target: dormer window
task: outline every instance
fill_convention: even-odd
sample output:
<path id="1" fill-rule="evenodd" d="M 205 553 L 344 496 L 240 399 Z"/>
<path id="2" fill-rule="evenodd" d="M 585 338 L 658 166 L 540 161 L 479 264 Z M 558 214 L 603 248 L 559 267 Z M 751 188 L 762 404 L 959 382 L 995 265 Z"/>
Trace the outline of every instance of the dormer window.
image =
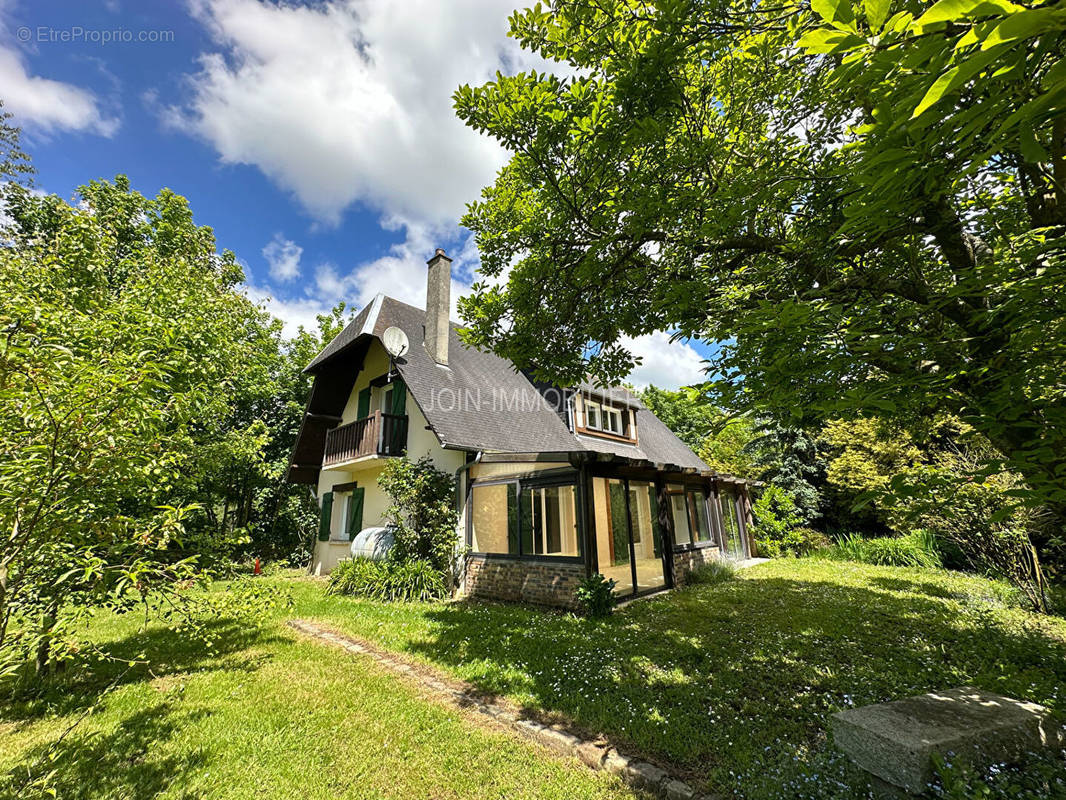
<path id="1" fill-rule="evenodd" d="M 577 432 L 589 435 L 601 436 L 636 443 L 637 436 L 634 411 L 630 407 L 593 397 L 579 396 L 575 406 L 575 423 Z"/>
<path id="2" fill-rule="evenodd" d="M 593 429 L 600 429 L 601 425 L 600 418 L 600 405 L 591 401 L 585 401 L 586 423 L 586 427 Z"/>

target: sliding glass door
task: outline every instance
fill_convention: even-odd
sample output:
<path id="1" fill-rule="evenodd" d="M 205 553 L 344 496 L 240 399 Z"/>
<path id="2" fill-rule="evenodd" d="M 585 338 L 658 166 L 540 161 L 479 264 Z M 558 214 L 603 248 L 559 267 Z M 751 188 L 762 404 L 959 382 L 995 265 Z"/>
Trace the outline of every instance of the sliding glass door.
<path id="1" fill-rule="evenodd" d="M 621 596 L 630 595 L 663 587 L 666 583 L 666 577 L 658 518 L 658 507 L 654 487 L 651 483 L 621 479 L 593 478 L 598 566 L 599 572 L 616 581 L 615 593 Z"/>

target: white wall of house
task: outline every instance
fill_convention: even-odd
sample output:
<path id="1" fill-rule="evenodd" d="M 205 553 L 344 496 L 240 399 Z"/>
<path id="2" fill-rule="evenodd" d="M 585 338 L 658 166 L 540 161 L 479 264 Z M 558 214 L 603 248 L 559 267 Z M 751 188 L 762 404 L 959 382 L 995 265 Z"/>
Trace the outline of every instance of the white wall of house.
<path id="1" fill-rule="evenodd" d="M 320 472 L 317 493 L 319 500 L 336 485 L 357 482 L 364 492 L 363 528 L 384 525 L 384 513 L 391 500 L 379 487 L 377 479 L 387 459 L 379 456 L 371 456 L 338 469 L 325 469 Z M 409 391 L 406 402 L 408 422 L 407 455 L 413 460 L 429 456 L 437 468 L 451 474 L 465 463 L 465 452 L 442 448 Z M 336 492 L 334 498 L 331 520 L 331 535 L 329 541 L 316 541 L 312 570 L 316 574 L 323 575 L 331 571 L 338 561 L 350 556 L 350 544 L 344 536 L 344 520 L 346 492 Z M 342 425 L 357 419 L 359 392 L 389 370 L 389 357 L 379 342 L 374 341 L 369 348 L 365 361 L 342 414 Z M 370 413 L 381 408 L 386 388 L 376 388 L 372 394 Z M 459 531 L 465 531 L 465 519 L 460 519 Z"/>

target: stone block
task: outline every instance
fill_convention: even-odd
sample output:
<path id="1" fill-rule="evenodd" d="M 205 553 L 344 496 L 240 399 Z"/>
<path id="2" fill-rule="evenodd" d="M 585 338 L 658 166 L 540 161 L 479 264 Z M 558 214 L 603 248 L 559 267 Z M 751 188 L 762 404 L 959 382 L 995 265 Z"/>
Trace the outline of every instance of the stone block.
<path id="1" fill-rule="evenodd" d="M 1044 707 L 992 694 L 969 686 L 890 702 L 854 708 L 832 715 L 831 726 L 835 744 L 862 768 L 887 782 L 914 794 L 925 791 L 933 776 L 933 754 L 966 761 L 976 767 L 1017 759 L 1025 752 L 1059 744 L 1062 730 Z"/>
<path id="2" fill-rule="evenodd" d="M 610 749 L 604 758 L 603 763 L 603 769 L 611 774 L 622 775 L 628 768 L 630 763 L 629 759 L 615 750 Z"/>
<path id="3" fill-rule="evenodd" d="M 667 781 L 663 786 L 662 790 L 668 800 L 694 800 L 696 794 L 692 787 L 686 783 L 675 779 Z"/>
<path id="4" fill-rule="evenodd" d="M 657 790 L 663 782 L 670 778 L 666 772 L 650 763 L 638 761 L 631 761 L 623 773 L 628 782 L 637 787 Z"/>

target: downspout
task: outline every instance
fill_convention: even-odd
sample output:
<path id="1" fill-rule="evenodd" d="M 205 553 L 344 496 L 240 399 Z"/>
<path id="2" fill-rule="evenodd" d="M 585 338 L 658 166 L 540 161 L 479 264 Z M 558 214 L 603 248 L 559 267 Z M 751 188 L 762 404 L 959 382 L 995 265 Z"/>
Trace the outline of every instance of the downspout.
<path id="1" fill-rule="evenodd" d="M 462 482 L 460 477 L 460 473 L 467 474 L 470 468 L 479 463 L 483 455 L 483 451 L 478 451 L 474 459 L 465 463 L 455 470 L 456 494 L 456 509 L 457 513 L 461 513 L 462 509 L 462 500 L 463 494 L 461 490 L 462 486 Z"/>

